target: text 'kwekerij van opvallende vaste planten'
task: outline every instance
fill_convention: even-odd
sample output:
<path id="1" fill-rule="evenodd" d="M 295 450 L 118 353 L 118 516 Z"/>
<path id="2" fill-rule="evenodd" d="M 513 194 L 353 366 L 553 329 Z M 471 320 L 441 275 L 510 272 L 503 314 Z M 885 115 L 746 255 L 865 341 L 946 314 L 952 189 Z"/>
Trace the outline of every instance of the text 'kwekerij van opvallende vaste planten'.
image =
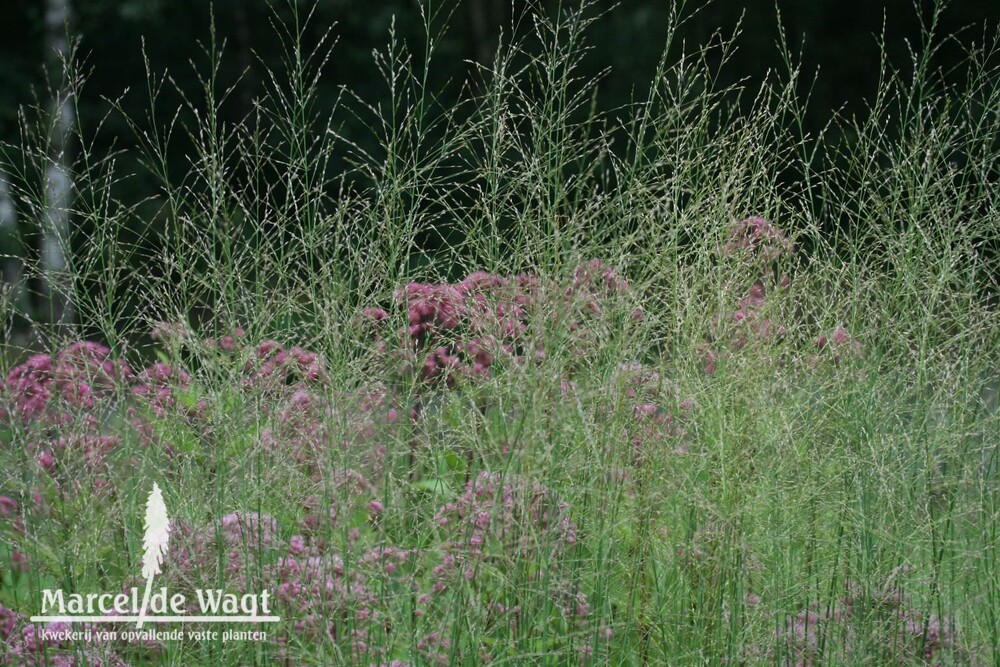
<path id="1" fill-rule="evenodd" d="M 588 2 L 579 8 L 531 8 L 503 34 L 491 60 L 455 90 L 430 88 L 444 14 L 425 4 L 425 40 L 411 43 L 392 30 L 376 58 L 386 91 L 375 103 L 344 89 L 331 116 L 316 112 L 327 52 L 303 50 L 307 14 L 273 25 L 289 57 L 264 79 L 246 118 L 226 122 L 227 83 L 216 78 L 222 43 L 209 42 L 200 91 L 183 90 L 177 115 L 161 116 L 171 79 L 148 62 L 151 131 L 110 101 L 112 117 L 136 130 L 135 145 L 120 155 L 89 153 L 88 137 L 107 129 L 75 123 L 66 234 L 47 237 L 62 250 L 63 267 L 25 256 L 21 291 L 59 294 L 45 318 L 4 294 L 4 371 L 0 387 L 0 663 L 16 665 L 384 665 L 573 664 L 1000 665 L 1000 464 L 998 460 L 1000 96 L 996 31 L 969 42 L 961 70 L 939 71 L 934 45 L 963 36 L 935 35 L 932 20 L 908 64 L 882 63 L 883 79 L 864 114 L 833 113 L 820 134 L 807 129 L 809 86 L 794 58 L 766 81 L 721 82 L 739 35 L 700 47 L 674 38 L 686 16 L 679 8 L 659 10 L 671 33 L 649 87 L 623 108 L 600 110 L 601 79 L 579 74 L 601 12 Z M 23 137 L 0 152 L 19 216 L 46 224 L 51 108 L 23 114 Z M 142 206 L 123 198 L 125 160 L 158 183 Z M 63 83 L 70 105 L 89 95 L 72 57 Z M 369 137 L 338 121 L 345 113 L 368 129 Z"/>

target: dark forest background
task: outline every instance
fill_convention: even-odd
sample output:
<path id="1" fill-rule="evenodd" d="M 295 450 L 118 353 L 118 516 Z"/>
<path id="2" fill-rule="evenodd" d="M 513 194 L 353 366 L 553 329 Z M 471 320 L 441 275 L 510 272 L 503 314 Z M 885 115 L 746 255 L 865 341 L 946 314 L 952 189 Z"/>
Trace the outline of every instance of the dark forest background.
<path id="1" fill-rule="evenodd" d="M 120 113 L 110 113 L 110 100 L 118 100 L 126 113 L 142 125 L 148 103 L 143 51 L 156 74 L 167 72 L 179 88 L 197 97 L 198 78 L 209 70 L 205 49 L 214 23 L 217 43 L 225 49 L 219 76 L 220 89 L 235 85 L 221 120 L 236 122 L 248 116 L 255 96 L 263 89 L 266 69 L 282 70 L 283 46 L 273 24 L 292 24 L 295 11 L 288 0 L 5 0 L 0 15 L 0 142 L 19 143 L 19 111 L 51 108 L 53 86 L 58 86 L 59 65 L 53 50 L 53 25 L 64 17 L 88 83 L 78 103 L 79 121 L 85 133 L 105 123 L 92 148 L 95 153 L 122 150 L 119 167 L 123 175 L 142 171 L 128 157 L 135 136 Z M 685 10 L 690 15 L 679 35 L 689 48 L 732 34 L 739 25 L 738 54 L 722 71 L 720 85 L 744 80 L 752 89 L 772 71 L 785 71 L 779 44 L 779 14 L 790 49 L 799 57 L 811 88 L 808 127 L 818 131 L 834 112 L 861 112 L 877 88 L 880 76 L 880 34 L 891 63 L 904 70 L 910 65 L 909 47 L 918 47 L 935 10 L 931 2 L 851 0 L 718 0 Z M 385 47 L 391 27 L 414 54 L 423 52 L 423 21 L 418 0 L 298 0 L 300 16 L 312 12 L 305 31 L 306 49 L 317 46 L 328 32 L 337 39 L 320 85 L 319 116 L 345 86 L 366 101 L 377 103 L 387 90 L 372 59 L 372 49 Z M 605 14 L 589 31 L 589 51 L 583 67 L 591 76 L 611 67 L 599 84 L 598 108 L 604 110 L 620 109 L 644 93 L 663 51 L 670 5 L 666 0 L 598 0 L 590 11 Z M 444 29 L 429 80 L 445 105 L 480 65 L 489 65 L 501 31 L 508 35 L 516 19 L 532 11 L 557 12 L 561 3 L 551 0 L 527 3 L 516 0 L 452 0 L 438 5 L 436 30 Z M 965 47 L 995 33 L 1000 17 L 1000 2 L 958 0 L 949 4 L 935 30 L 941 41 L 936 64 L 946 74 L 962 62 Z M 27 211 L 15 211 L 0 238 L 0 256 L 37 256 L 43 230 Z M 139 175 L 120 182 L 118 197 L 139 202 L 155 190 L 153 178 Z M 353 115 L 336 120 L 344 137 L 362 144 L 375 140 Z M 168 84 L 158 102 L 162 119 L 180 104 L 182 99 Z M 40 311 L 44 300 L 34 295 L 23 304 L 29 311 Z M 185 158 L 181 149 L 176 156 L 178 168 L 184 170 Z"/>
<path id="2" fill-rule="evenodd" d="M 141 113 L 145 75 L 141 54 L 143 45 L 156 72 L 168 71 L 182 87 L 195 88 L 197 72 L 189 63 L 203 66 L 202 46 L 208 42 L 212 13 L 219 39 L 227 42 L 222 81 L 235 81 L 241 71 L 247 71 L 239 86 L 237 100 L 248 105 L 259 85 L 264 63 L 278 69 L 282 50 L 272 25 L 275 16 L 287 20 L 292 12 L 283 0 L 69 0 L 71 33 L 80 39 L 80 53 L 89 70 L 86 109 L 96 118 L 107 111 L 101 96 L 118 98 L 126 88 L 133 91 L 125 106 Z M 856 107 L 873 93 L 879 77 L 879 36 L 884 26 L 889 56 L 900 67 L 908 61 L 907 44 L 920 45 L 922 22 L 930 22 L 934 4 L 923 0 L 810 0 L 715 0 L 698 9 L 692 1 L 680 36 L 690 44 L 706 44 L 717 30 L 729 35 L 740 24 L 740 56 L 726 68 L 725 78 L 758 80 L 773 68 L 783 68 L 777 44 L 779 11 L 791 48 L 801 52 L 805 72 L 821 71 L 812 93 L 812 108 L 818 123 L 831 109 Z M 298 0 L 302 13 L 315 8 L 307 33 L 316 42 L 331 26 L 338 42 L 324 78 L 331 96 L 344 84 L 367 99 L 375 99 L 382 88 L 370 52 L 385 45 L 394 16 L 398 32 L 417 53 L 424 34 L 418 0 Z M 592 11 L 606 15 L 591 28 L 589 61 L 594 73 L 609 65 L 614 72 L 601 83 L 601 105 L 610 109 L 628 102 L 633 91 L 646 87 L 664 45 L 669 0 L 599 0 Z M 0 136 L 10 140 L 19 106 L 32 103 L 45 81 L 45 64 L 50 61 L 45 22 L 46 3 L 41 0 L 5 0 L 0 19 Z M 501 28 L 509 34 L 512 20 L 531 6 L 553 11 L 561 3 L 553 0 L 530 3 L 518 0 L 453 0 L 438 16 L 451 16 L 432 75 L 441 83 L 463 79 L 473 63 L 489 61 Z M 959 40 L 941 47 L 941 66 L 961 60 L 963 43 L 982 42 L 982 33 L 994 31 L 1000 18 L 1000 2 L 956 0 L 947 5 L 938 28 L 939 36 L 956 35 Z M 232 105 L 234 117 L 245 110 Z"/>

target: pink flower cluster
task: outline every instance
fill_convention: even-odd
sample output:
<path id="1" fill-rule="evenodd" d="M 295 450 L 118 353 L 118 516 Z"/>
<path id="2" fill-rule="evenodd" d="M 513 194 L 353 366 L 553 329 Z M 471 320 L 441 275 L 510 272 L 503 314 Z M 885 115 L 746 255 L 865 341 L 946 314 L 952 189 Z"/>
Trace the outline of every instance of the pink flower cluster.
<path id="1" fill-rule="evenodd" d="M 143 404 L 149 407 L 157 417 L 166 417 L 177 405 L 177 390 L 189 387 L 191 383 L 191 376 L 182 368 L 175 369 L 165 362 L 157 362 L 140 372 L 132 389 L 132 394 Z"/>
<path id="2" fill-rule="evenodd" d="M 113 358 L 109 348 L 92 342 L 75 342 L 55 355 L 36 354 L 11 370 L 0 384 L 0 421 L 7 421 L 18 438 L 24 442 L 24 452 L 45 476 L 76 491 L 99 492 L 108 482 L 102 474 L 107 458 L 121 444 L 121 435 L 105 433 L 105 423 L 119 413 L 127 398 L 127 386 L 136 379 L 127 361 Z M 32 493 L 39 508 L 44 504 L 36 488 Z"/>
<path id="3" fill-rule="evenodd" d="M 623 440 L 631 444 L 634 462 L 639 465 L 653 457 L 659 457 L 666 453 L 680 455 L 686 454 L 684 424 L 689 420 L 696 403 L 690 398 L 682 398 L 676 388 L 662 378 L 659 372 L 639 362 L 622 364 L 613 378 L 610 390 L 615 395 L 624 395 L 628 400 L 632 415 L 623 430 Z"/>
<path id="4" fill-rule="evenodd" d="M 570 506 L 541 484 L 522 476 L 504 475 L 484 471 L 468 482 L 462 495 L 440 507 L 435 515 L 435 522 L 441 531 L 442 542 L 435 550 L 440 558 L 431 571 L 432 589 L 418 599 L 419 613 L 423 614 L 434 605 L 436 599 L 461 586 L 488 611 L 486 624 L 503 632 L 515 631 L 520 618 L 520 605 L 500 601 L 482 570 L 495 567 L 497 563 L 510 561 L 545 563 L 546 570 L 537 576 L 545 578 L 553 596 L 550 604 L 578 623 L 585 636 L 590 610 L 587 598 L 562 565 L 578 540 L 577 528 L 570 515 Z"/>
<path id="5" fill-rule="evenodd" d="M 722 247 L 722 255 L 737 256 L 745 260 L 757 263 L 771 264 L 785 254 L 790 254 L 794 252 L 794 246 L 782 230 L 760 216 L 754 216 L 738 221 L 730 230 L 726 241 Z"/>
<path id="6" fill-rule="evenodd" d="M 509 477 L 505 480 L 500 474 L 483 471 L 475 478 L 469 481 L 462 496 L 442 506 L 435 515 L 438 526 L 449 530 L 451 538 L 445 545 L 449 553 L 478 557 L 492 551 L 510 555 L 526 556 L 542 545 L 537 541 L 540 536 L 546 536 L 550 543 L 545 545 L 555 553 L 576 543 L 576 529 L 570 517 L 568 504 L 558 499 L 544 486 L 521 477 Z"/>
<path id="7" fill-rule="evenodd" d="M 757 281 L 751 287 L 748 295 L 739 301 L 738 308 L 733 316 L 733 322 L 737 327 L 738 333 L 733 344 L 734 348 L 738 350 L 744 348 L 750 340 L 766 342 L 782 337 L 786 332 L 784 325 L 775 324 L 768 318 L 762 315 L 762 311 L 765 301 L 765 287 L 763 281 Z M 777 284 L 778 288 L 788 287 L 789 279 L 783 275 Z"/>
<path id="8" fill-rule="evenodd" d="M 0 419 L 11 419 L 23 423 L 40 422 L 46 425 L 65 425 L 81 412 L 94 410 L 100 401 L 112 397 L 119 383 L 132 381 L 133 373 L 127 362 L 112 359 L 110 349 L 100 344 L 88 342 L 76 342 L 59 352 L 54 358 L 43 354 L 35 355 L 9 372 L 5 382 L 0 382 L 0 392 L 6 399 L 0 405 Z"/>
<path id="9" fill-rule="evenodd" d="M 279 391 L 290 385 L 315 385 L 325 381 L 327 377 L 322 357 L 316 353 L 297 346 L 286 349 L 278 342 L 271 340 L 266 340 L 257 346 L 252 359 L 246 363 L 244 370 L 246 377 L 245 386 L 262 388 L 272 391 Z M 225 346 L 219 344 L 219 349 L 227 351 L 236 351 L 239 347 L 232 337 L 224 337 L 221 342 L 226 342 Z M 236 338 L 242 337 L 241 332 Z"/>
<path id="10" fill-rule="evenodd" d="M 842 327 L 837 327 L 829 336 L 821 335 L 815 339 L 815 343 L 818 349 L 822 351 L 825 350 L 831 352 L 834 363 L 840 363 L 841 360 L 849 358 L 856 358 L 862 356 L 863 350 L 861 343 L 850 335 L 848 331 Z"/>
<path id="11" fill-rule="evenodd" d="M 768 298 L 789 288 L 791 281 L 789 276 L 778 272 L 776 266 L 778 260 L 795 252 L 795 247 L 782 230 L 763 218 L 755 216 L 739 221 L 732 226 L 720 253 L 723 258 L 734 258 L 759 273 L 746 294 L 738 300 L 732 313 L 715 317 L 707 339 L 701 349 L 703 365 L 706 375 L 715 374 L 719 360 L 742 350 L 776 342 L 787 334 L 789 326 L 766 315 Z M 860 342 L 853 339 L 845 329 L 839 327 L 830 337 L 835 364 L 847 356 L 859 356 L 862 349 Z M 815 338 L 816 346 L 821 350 L 828 347 L 828 339 L 826 335 Z"/>
<path id="12" fill-rule="evenodd" d="M 3 644 L 0 648 L 0 657 L 5 665 L 13 667 L 129 667 L 109 646 L 95 640 L 86 644 L 68 639 L 69 630 L 82 631 L 89 627 L 93 630 L 95 626 L 84 624 L 69 625 L 59 622 L 44 625 L 30 624 L 24 616 L 0 604 L 0 639 Z"/>
<path id="13" fill-rule="evenodd" d="M 845 657 L 867 652 L 866 643 L 875 641 L 885 662 L 892 664 L 930 664 L 936 659 L 941 660 L 944 649 L 952 649 L 962 653 L 956 643 L 957 635 L 952 619 L 917 609 L 911 596 L 904 591 L 897 575 L 893 581 L 875 590 L 866 589 L 851 580 L 846 583 L 847 592 L 829 605 L 815 605 L 788 618 L 775 633 L 775 652 L 783 659 L 799 665 L 818 665 L 824 662 L 821 650 L 823 636 L 838 638 L 838 650 L 844 652 Z M 912 572 L 913 568 L 905 566 L 897 569 L 896 575 Z M 856 623 L 862 627 L 865 634 L 861 634 Z"/>
<path id="14" fill-rule="evenodd" d="M 498 362 L 519 363 L 544 358 L 545 348 L 540 332 L 533 331 L 532 323 L 539 318 L 547 318 L 566 328 L 572 345 L 581 353 L 599 344 L 607 305 L 628 292 L 628 285 L 615 270 L 598 261 L 592 261 L 574 269 L 566 285 L 527 274 L 507 278 L 477 271 L 457 283 L 410 283 L 396 293 L 388 311 L 378 306 L 362 309 L 361 319 L 376 341 L 375 348 L 389 356 L 388 368 L 401 370 L 404 378 L 416 377 L 426 383 L 451 387 L 463 379 L 472 380 L 488 376 Z M 405 326 L 394 332 L 391 327 L 400 318 L 393 315 L 400 310 L 405 314 Z"/>
<path id="15" fill-rule="evenodd" d="M 271 585 L 277 613 L 290 619 L 290 634 L 278 637 L 276 651 L 288 661 L 294 660 L 299 642 L 333 642 L 358 665 L 392 661 L 385 651 L 400 600 L 415 599 L 414 617 L 421 631 L 415 647 L 421 658 L 433 664 L 446 663 L 450 655 L 448 634 L 443 627 L 460 586 L 486 606 L 491 626 L 516 626 L 519 611 L 498 601 L 492 585 L 479 579 L 479 569 L 499 559 L 532 558 L 545 549 L 546 581 L 554 587 L 553 606 L 586 630 L 592 612 L 586 597 L 567 575 L 560 575 L 560 561 L 577 541 L 576 528 L 569 515 L 569 506 L 542 485 L 520 477 L 506 478 L 485 471 L 469 482 L 462 496 L 439 507 L 433 518 L 445 539 L 428 548 L 398 547 L 379 527 L 386 509 L 370 483 L 358 472 L 348 471 L 334 478 L 329 500 L 318 500 L 305 509 L 312 512 L 301 524 L 302 532 L 285 538 L 277 521 L 271 516 L 236 512 L 223 517 L 218 524 L 196 528 L 183 519 L 176 520 L 171 555 L 162 575 L 174 590 L 204 582 L 217 586 L 218 554 L 223 553 L 225 587 L 235 591 L 249 591 Z M 353 516 L 362 507 L 368 518 L 361 523 Z"/>

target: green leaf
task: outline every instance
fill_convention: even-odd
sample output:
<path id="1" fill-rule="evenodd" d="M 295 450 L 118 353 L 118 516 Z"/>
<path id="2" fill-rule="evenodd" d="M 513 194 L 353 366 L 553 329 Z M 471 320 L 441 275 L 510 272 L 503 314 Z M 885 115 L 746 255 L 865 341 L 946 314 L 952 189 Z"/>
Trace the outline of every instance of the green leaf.
<path id="1" fill-rule="evenodd" d="M 445 451 L 445 461 L 449 470 L 455 472 L 464 472 L 466 467 L 466 462 L 464 458 L 458 455 L 452 450 Z"/>
<path id="2" fill-rule="evenodd" d="M 200 397 L 197 387 L 193 385 L 187 388 L 178 389 L 176 393 L 176 397 L 179 403 L 185 407 L 190 408 L 195 408 Z"/>
<path id="3" fill-rule="evenodd" d="M 454 495 L 453 489 L 445 480 L 438 478 L 430 478 L 428 479 L 422 479 L 412 483 L 411 486 L 414 490 L 440 497 L 450 497 Z"/>

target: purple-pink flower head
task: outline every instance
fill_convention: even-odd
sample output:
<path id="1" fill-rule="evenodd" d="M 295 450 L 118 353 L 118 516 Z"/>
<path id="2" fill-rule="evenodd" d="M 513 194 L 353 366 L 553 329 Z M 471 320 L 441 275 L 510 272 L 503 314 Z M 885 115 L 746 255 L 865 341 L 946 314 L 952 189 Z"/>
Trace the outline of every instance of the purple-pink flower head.
<path id="1" fill-rule="evenodd" d="M 464 294 L 470 294 L 478 292 L 483 293 L 488 292 L 497 288 L 506 286 L 508 281 L 497 275 L 484 272 L 475 272 L 468 275 L 458 286 L 459 290 Z"/>
<path id="2" fill-rule="evenodd" d="M 816 345 L 820 350 L 830 347 L 833 351 L 833 358 L 835 362 L 839 362 L 844 355 L 858 357 L 862 356 L 863 348 L 860 342 L 852 337 L 850 333 L 843 327 L 837 327 L 829 336 L 825 335 L 818 336 L 815 340 Z"/>
<path id="3" fill-rule="evenodd" d="M 653 417 L 657 412 L 657 406 L 652 403 L 646 403 L 635 406 L 635 413 L 637 417 Z"/>
<path id="4" fill-rule="evenodd" d="M 362 315 L 368 320 L 374 323 L 382 322 L 388 318 L 388 314 L 382 307 L 367 307 L 362 310 Z"/>
<path id="5" fill-rule="evenodd" d="M 47 451 L 41 451 L 36 458 L 36 462 L 40 468 L 51 474 L 55 468 L 55 459 L 51 452 Z"/>
<path id="6" fill-rule="evenodd" d="M 256 548 L 260 547 L 266 549 L 274 547 L 278 544 L 278 524 L 274 518 L 265 514 L 260 516 L 256 513 L 235 512 L 222 517 L 221 524 L 223 537 L 227 545 L 231 548 L 237 549 L 249 546 Z"/>
<path id="7" fill-rule="evenodd" d="M 726 256 L 745 254 L 751 258 L 771 262 L 783 255 L 794 252 L 794 247 L 782 230 L 760 216 L 754 216 L 740 221 L 733 225 L 722 248 L 722 254 Z"/>
<path id="8" fill-rule="evenodd" d="M 17 506 L 16 502 L 8 496 L 0 496 L 0 517 L 7 518 L 16 514 Z"/>

